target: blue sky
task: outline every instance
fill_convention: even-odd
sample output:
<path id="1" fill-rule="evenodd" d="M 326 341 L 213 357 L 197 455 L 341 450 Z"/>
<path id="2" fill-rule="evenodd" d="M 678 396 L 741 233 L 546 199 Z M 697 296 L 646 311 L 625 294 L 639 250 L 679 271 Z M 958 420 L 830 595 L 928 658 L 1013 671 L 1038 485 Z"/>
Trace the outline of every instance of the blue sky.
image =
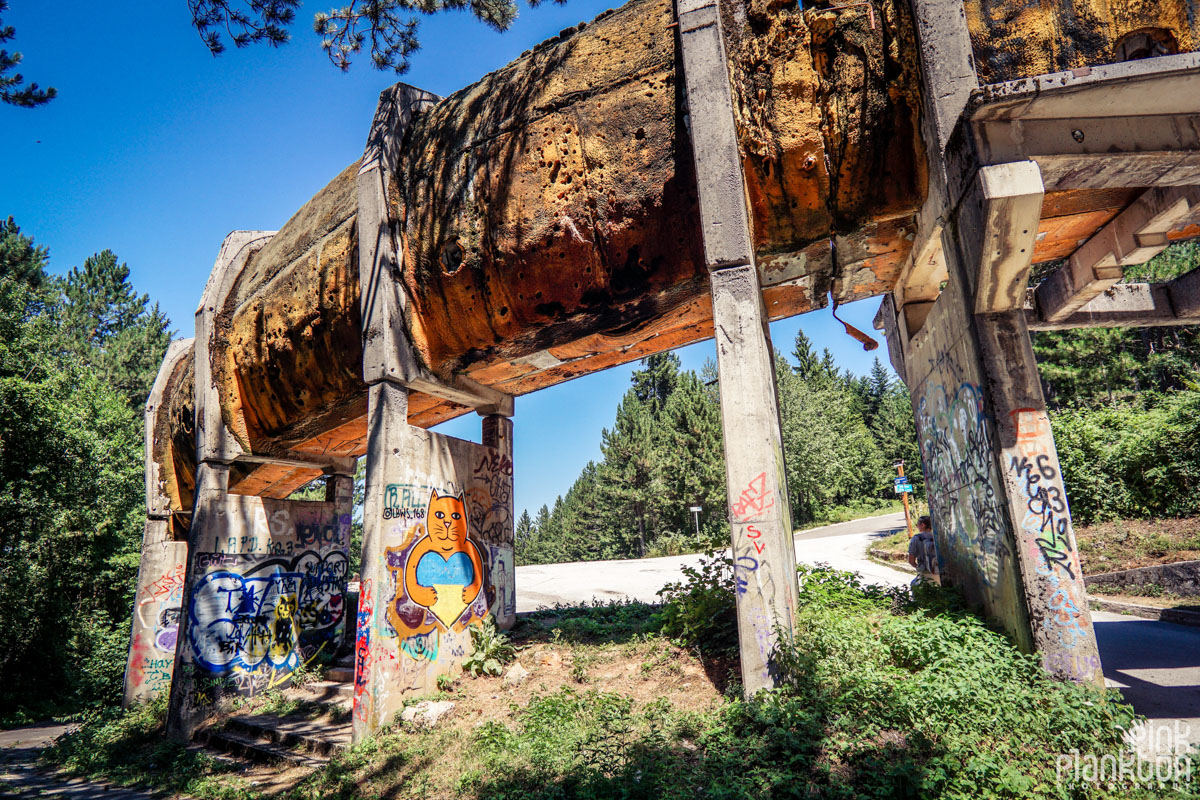
<path id="1" fill-rule="evenodd" d="M 312 13 L 338 4 L 333 0 L 305 5 L 299 13 L 292 42 L 277 50 L 256 46 L 212 58 L 191 27 L 186 0 L 103 3 L 86 0 L 57 2 L 51 15 L 42 0 L 12 0 L 3 21 L 17 28 L 16 40 L 7 47 L 25 53 L 21 71 L 30 79 L 59 90 L 58 99 L 34 111 L 0 106 L 0 141 L 7 156 L 0 192 L 0 216 L 13 215 L 24 231 L 51 248 L 51 271 L 65 272 L 94 252 L 109 247 L 128 263 L 134 285 L 160 304 L 180 336 L 191 336 L 195 309 L 220 244 L 227 233 L 237 229 L 275 229 L 336 174 L 360 156 L 379 92 L 399 79 L 442 95 L 455 91 L 515 58 L 525 49 L 610 7 L 610 0 L 571 0 L 565 5 L 522 6 L 516 24 L 504 34 L 491 31 L 461 11 L 422 19 L 420 51 L 404 78 L 371 69 L 364 57 L 345 75 L 329 64 L 310 29 Z M 516 401 L 516 504 L 533 510 L 565 492 L 583 465 L 599 456 L 600 430 L 611 422 L 635 364 L 572 381 Z M 787 353 L 800 326 L 820 349 L 828 346 L 841 366 L 864 375 L 876 353 L 866 354 L 824 310 L 772 325 L 776 347 Z M 845 306 L 843 316 L 868 332 L 878 299 Z M 680 350 L 685 368 L 697 369 L 715 353 L 711 341 Z M 472 416 L 447 423 L 438 430 L 478 441 L 479 422 Z"/>

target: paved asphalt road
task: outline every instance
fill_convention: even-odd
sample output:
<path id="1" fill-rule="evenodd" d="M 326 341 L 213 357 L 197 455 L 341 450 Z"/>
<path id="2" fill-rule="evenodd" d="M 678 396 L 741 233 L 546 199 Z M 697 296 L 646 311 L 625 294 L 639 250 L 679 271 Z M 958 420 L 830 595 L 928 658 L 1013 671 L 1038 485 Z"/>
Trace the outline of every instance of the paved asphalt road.
<path id="1" fill-rule="evenodd" d="M 1170 724 L 1179 719 L 1191 726 L 1191 743 L 1200 742 L 1200 628 L 1179 625 L 1104 612 L 1092 612 L 1108 685 L 1118 687 L 1136 710 L 1154 722 Z M 663 584 L 682 578 L 681 567 L 699 563 L 700 555 L 678 557 L 517 567 L 517 611 L 530 611 L 542 606 L 624 598 L 653 602 Z M 870 543 L 903 528 L 903 514 L 891 514 L 801 532 L 795 536 L 798 562 L 814 563 L 826 562 L 839 569 L 860 572 L 867 582 L 901 585 L 910 582 L 913 575 L 868 560 L 865 552 Z"/>

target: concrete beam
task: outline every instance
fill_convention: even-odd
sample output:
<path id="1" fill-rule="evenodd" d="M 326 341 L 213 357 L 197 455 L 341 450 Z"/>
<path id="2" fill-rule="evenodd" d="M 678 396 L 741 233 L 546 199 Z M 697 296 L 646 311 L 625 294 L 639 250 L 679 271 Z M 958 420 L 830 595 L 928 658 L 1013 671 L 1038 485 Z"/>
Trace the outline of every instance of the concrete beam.
<path id="1" fill-rule="evenodd" d="M 283 456 L 243 453 L 234 458 L 234 463 L 259 464 L 275 464 L 292 468 L 309 469 L 317 469 L 328 475 L 346 475 L 353 476 L 355 469 L 355 459 L 351 457 L 341 458 L 322 458 L 318 457 L 306 458 L 299 454 L 295 455 Z"/>
<path id="2" fill-rule="evenodd" d="M 152 519 L 165 519 L 171 516 L 170 500 L 164 490 L 163 477 L 155 453 L 160 450 L 156 431 L 158 415 L 165 400 L 164 394 L 172 373 L 194 343 L 194 338 L 171 341 L 147 399 L 144 414 L 145 480 L 145 499 L 148 517 Z M 169 425 L 164 425 L 161 432 L 168 437 L 170 430 Z M 144 541 L 143 546 L 149 543 Z"/>
<path id="3" fill-rule="evenodd" d="M 979 170 L 974 194 L 983 204 L 978 225 L 985 234 L 977 263 L 971 265 L 976 274 L 975 313 L 987 313 L 1013 310 L 1021 307 L 1032 261 L 1041 213 L 1044 191 L 1039 169 L 1032 160 L 983 167 Z M 970 194 L 963 206 L 973 201 Z"/>
<path id="4" fill-rule="evenodd" d="M 482 415 L 498 414 L 509 417 L 513 414 L 513 397 L 459 375 L 444 379 L 426 367 L 412 346 L 405 326 L 409 302 L 400 277 L 404 257 L 398 222 L 392 220 L 387 206 L 388 184 L 402 160 L 401 145 L 405 132 L 413 119 L 441 99 L 436 95 L 405 84 L 397 84 L 381 93 L 356 181 L 363 348 L 363 376 L 368 385 L 386 379 L 417 391 L 474 408 Z"/>
<path id="5" fill-rule="evenodd" d="M 222 416 L 219 389 L 214 380 L 211 357 L 211 347 L 216 315 L 222 308 L 230 290 L 252 254 L 261 249 L 276 233 L 272 231 L 233 231 L 223 242 L 196 313 L 195 371 L 196 441 L 198 462 L 209 461 L 228 463 L 243 452 L 243 448 L 226 425 Z"/>
<path id="6" fill-rule="evenodd" d="M 1062 322 L 1122 279 L 1124 267 L 1144 263 L 1168 246 L 1167 233 L 1200 209 L 1200 187 L 1166 187 L 1149 190 L 1092 237 L 1069 258 L 1068 262 L 1057 270 L 1036 289 L 1039 317 L 1048 322 Z"/>
<path id="7" fill-rule="evenodd" d="M 976 149 L 983 165 L 1031 159 L 1039 164 L 1046 190 L 1117 187 L 1175 186 L 1200 183 L 1200 130 L 1195 121 L 1200 109 L 1200 54 L 1189 53 L 1070 71 L 980 88 L 972 97 L 969 113 Z"/>
<path id="8" fill-rule="evenodd" d="M 1172 284 L 1160 283 L 1156 284 L 1136 283 L 1114 285 L 1069 316 L 1057 321 L 1047 320 L 1040 315 L 1033 297 L 1034 290 L 1030 289 L 1025 308 L 1026 322 L 1030 330 L 1064 330 L 1078 328 L 1111 327 L 1150 327 L 1200 324 L 1200 271 L 1179 278 L 1193 285 L 1192 305 L 1188 306 L 1186 290 L 1178 290 L 1172 295 Z"/>

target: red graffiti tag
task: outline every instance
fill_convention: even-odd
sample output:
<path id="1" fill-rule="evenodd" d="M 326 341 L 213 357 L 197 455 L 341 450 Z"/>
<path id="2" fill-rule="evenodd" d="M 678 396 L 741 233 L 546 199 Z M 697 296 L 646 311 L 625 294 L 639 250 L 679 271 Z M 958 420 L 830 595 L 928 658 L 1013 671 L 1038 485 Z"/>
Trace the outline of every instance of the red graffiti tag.
<path id="1" fill-rule="evenodd" d="M 731 505 L 732 522 L 744 522 L 763 514 L 775 506 L 774 491 L 767 486 L 767 475 L 765 471 L 751 480 L 747 488 L 742 491 L 737 501 Z"/>
<path id="2" fill-rule="evenodd" d="M 757 552 L 761 554 L 765 548 L 765 546 L 760 540 L 763 534 L 757 528 L 750 524 L 747 528 L 747 538 L 751 539 L 755 547 Z"/>

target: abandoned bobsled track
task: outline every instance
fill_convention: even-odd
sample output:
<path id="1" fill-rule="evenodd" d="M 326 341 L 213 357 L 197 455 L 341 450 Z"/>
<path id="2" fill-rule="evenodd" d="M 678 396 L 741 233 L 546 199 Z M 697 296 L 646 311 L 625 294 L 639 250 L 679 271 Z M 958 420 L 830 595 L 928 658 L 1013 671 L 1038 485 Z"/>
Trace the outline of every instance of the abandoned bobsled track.
<path id="1" fill-rule="evenodd" d="M 797 594 L 768 321 L 837 303 L 883 295 L 876 322 L 911 393 L 943 574 L 1063 679 L 1103 681 L 1058 460 L 1028 335 L 1029 329 L 1200 322 L 1200 274 L 1161 284 L 1113 284 L 1173 241 L 1200 236 L 1200 75 L 1196 27 L 1183 0 L 983 4 L 958 0 L 877 0 L 823 9 L 743 0 L 637 0 L 556 37 L 447 99 L 401 84 L 383 93 L 362 155 L 276 232 L 237 231 L 225 239 L 196 316 L 196 339 L 171 347 L 147 405 L 147 521 L 125 690 L 129 702 L 170 690 L 170 731 L 187 737 L 226 695 L 253 694 L 287 682 L 293 669 L 354 640 L 354 737 L 376 730 L 411 694 L 429 691 L 470 652 L 470 627 L 492 615 L 503 628 L 514 617 L 512 398 L 587 373 L 716 336 L 744 683 L 748 693 L 775 683 L 774 632 L 789 625 Z M 353 613 L 346 604 L 353 458 L 367 456 L 361 595 Z M 482 416 L 482 446 L 425 430 L 473 409 Z M 326 476 L 322 502 L 286 500 L 293 490 Z M 1026 290 L 1032 264 L 1066 260 L 1035 290 Z"/>

